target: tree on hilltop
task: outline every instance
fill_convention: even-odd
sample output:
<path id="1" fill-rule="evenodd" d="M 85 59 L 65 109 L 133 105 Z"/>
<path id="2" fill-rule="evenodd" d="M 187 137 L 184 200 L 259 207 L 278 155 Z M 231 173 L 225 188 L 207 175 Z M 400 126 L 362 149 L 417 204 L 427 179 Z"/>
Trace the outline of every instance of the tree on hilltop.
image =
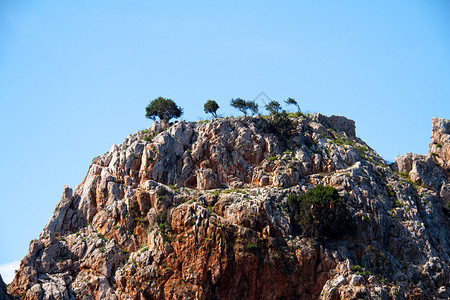
<path id="1" fill-rule="evenodd" d="M 258 113 L 259 109 L 259 108 L 258 104 L 254 101 L 246 101 L 247 108 L 249 109 L 252 115 L 253 116 Z"/>
<path id="2" fill-rule="evenodd" d="M 156 116 L 160 119 L 162 124 L 166 126 L 169 124 L 170 119 L 175 118 L 179 118 L 183 113 L 182 108 L 177 106 L 173 100 L 164 98 L 162 97 L 158 97 L 149 103 L 149 104 L 146 108 L 146 118 L 155 120 Z"/>
<path id="3" fill-rule="evenodd" d="M 231 106 L 241 111 L 245 116 L 247 115 L 247 111 L 248 107 L 247 108 L 247 103 L 244 99 L 238 98 L 234 99 L 232 99 L 230 103 Z"/>
<path id="4" fill-rule="evenodd" d="M 217 118 L 217 113 L 216 113 L 219 108 L 219 106 L 216 101 L 212 100 L 208 100 L 204 105 L 204 109 L 205 113 L 211 113 L 214 118 Z"/>
<path id="5" fill-rule="evenodd" d="M 299 113 L 300 112 L 301 112 L 300 106 L 299 106 L 298 102 L 294 99 L 290 97 L 286 100 L 285 99 L 285 103 L 289 105 L 293 105 L 297 107 Z"/>
<path id="6" fill-rule="evenodd" d="M 254 101 L 247 101 L 243 99 L 239 98 L 235 98 L 237 99 L 232 99 L 230 103 L 231 106 L 239 110 L 244 113 L 245 116 L 247 116 L 247 112 L 249 109 L 253 117 L 257 112 L 258 114 L 258 108 L 259 108 L 258 104 Z"/>
<path id="7" fill-rule="evenodd" d="M 282 108 L 279 102 L 272 100 L 266 105 L 265 106 L 266 110 L 270 112 L 270 114 L 275 114 L 279 113 L 282 109 Z"/>

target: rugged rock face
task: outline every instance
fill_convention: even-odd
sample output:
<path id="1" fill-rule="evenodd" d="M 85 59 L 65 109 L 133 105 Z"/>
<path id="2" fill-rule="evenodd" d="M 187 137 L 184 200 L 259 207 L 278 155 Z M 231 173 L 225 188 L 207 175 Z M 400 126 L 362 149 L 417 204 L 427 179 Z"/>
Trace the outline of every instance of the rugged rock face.
<path id="1" fill-rule="evenodd" d="M 29 251 L 9 288 L 11 293 L 26 299 L 336 299 L 362 298 L 369 299 L 429 299 L 450 297 L 450 259 L 449 202 L 450 186 L 448 182 L 449 148 L 449 121 L 433 118 L 433 142 L 428 155 L 404 155 L 391 167 L 367 145 L 355 136 L 354 122 L 343 117 L 317 115 L 292 118 L 295 130 L 289 139 L 281 137 L 265 118 L 226 118 L 203 123 L 182 121 L 163 131 L 157 122 L 150 129 L 132 134 L 120 145 L 113 145 L 109 152 L 94 159 L 85 178 L 74 190 L 66 186 L 54 213 L 39 238 L 31 242 Z M 318 184 L 334 186 L 343 197 L 355 227 L 338 238 L 307 238 L 294 228 L 292 207 L 287 202 L 288 195 L 304 193 Z"/>
<path id="2" fill-rule="evenodd" d="M 9 300 L 10 298 L 7 292 L 7 290 L 2 278 L 0 274 L 0 300 Z"/>

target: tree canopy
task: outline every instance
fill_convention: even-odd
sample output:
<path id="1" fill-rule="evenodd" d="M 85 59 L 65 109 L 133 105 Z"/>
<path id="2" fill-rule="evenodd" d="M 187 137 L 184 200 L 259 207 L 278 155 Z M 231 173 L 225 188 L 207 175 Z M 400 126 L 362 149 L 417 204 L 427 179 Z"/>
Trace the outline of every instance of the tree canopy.
<path id="1" fill-rule="evenodd" d="M 258 104 L 254 101 L 246 101 L 247 109 L 250 110 L 250 111 L 252 115 L 253 116 L 258 113 L 259 109 L 259 108 Z"/>
<path id="2" fill-rule="evenodd" d="M 271 114 L 275 114 L 280 112 L 282 109 L 282 108 L 279 102 L 272 100 L 266 105 L 265 106 L 266 110 L 268 110 Z"/>
<path id="3" fill-rule="evenodd" d="M 230 103 L 231 106 L 241 111 L 246 117 L 247 113 L 247 103 L 244 99 L 238 98 L 234 99 L 232 99 Z"/>
<path id="4" fill-rule="evenodd" d="M 219 106 L 216 101 L 212 100 L 208 100 L 204 105 L 204 109 L 205 113 L 211 113 L 214 118 L 217 118 L 217 113 L 216 113 L 219 108 Z"/>
<path id="5" fill-rule="evenodd" d="M 255 101 L 247 101 L 243 99 L 239 98 L 235 98 L 237 99 L 232 99 L 230 103 L 231 106 L 239 110 L 244 113 L 245 116 L 247 116 L 247 111 L 249 110 L 253 117 L 256 113 L 258 113 L 259 106 L 258 105 Z"/>
<path id="6" fill-rule="evenodd" d="M 182 108 L 177 106 L 173 100 L 164 98 L 162 97 L 158 97 L 149 103 L 149 104 L 146 108 L 146 118 L 152 119 L 154 120 L 157 116 L 161 121 L 163 123 L 168 123 L 170 119 L 180 117 L 183 113 Z"/>
<path id="7" fill-rule="evenodd" d="M 294 99 L 290 97 L 286 100 L 285 99 L 285 103 L 289 105 L 293 105 L 297 107 L 299 113 L 300 112 L 301 112 L 300 106 L 299 106 L 298 102 Z"/>
<path id="8" fill-rule="evenodd" d="M 299 195 L 293 194 L 289 195 L 288 200 L 289 205 L 292 209 L 294 225 L 300 227 L 303 236 L 310 237 L 336 237 L 344 234 L 350 231 L 352 227 L 352 221 L 351 216 L 347 208 L 344 199 L 339 194 L 336 189 L 330 186 L 318 185 L 304 193 Z"/>

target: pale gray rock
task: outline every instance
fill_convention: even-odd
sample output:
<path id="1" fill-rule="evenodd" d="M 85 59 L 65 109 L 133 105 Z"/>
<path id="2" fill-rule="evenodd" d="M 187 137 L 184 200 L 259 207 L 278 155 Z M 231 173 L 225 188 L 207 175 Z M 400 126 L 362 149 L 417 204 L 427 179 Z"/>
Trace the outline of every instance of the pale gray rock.
<path id="1" fill-rule="evenodd" d="M 196 171 L 197 181 L 197 189 L 202 190 L 208 190 L 213 189 L 219 187 L 219 183 L 216 175 L 211 169 L 207 168 L 203 168 Z"/>
<path id="2" fill-rule="evenodd" d="M 412 169 L 412 164 L 413 160 L 412 158 L 413 154 L 410 152 L 409 152 L 404 155 L 400 156 L 396 158 L 395 159 L 397 166 L 399 172 L 405 173 L 409 174 L 409 173 Z"/>

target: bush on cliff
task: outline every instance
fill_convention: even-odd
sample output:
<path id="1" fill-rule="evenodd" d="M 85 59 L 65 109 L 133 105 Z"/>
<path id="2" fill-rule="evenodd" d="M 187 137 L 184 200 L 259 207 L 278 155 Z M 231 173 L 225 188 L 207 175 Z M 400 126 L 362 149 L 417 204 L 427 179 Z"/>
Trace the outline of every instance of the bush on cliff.
<path id="1" fill-rule="evenodd" d="M 283 110 L 279 102 L 272 100 L 265 107 L 270 113 L 269 123 L 273 130 L 275 132 L 279 134 L 286 139 L 290 136 L 293 129 L 293 125 L 291 120 L 289 117 L 287 111 Z"/>
<path id="2" fill-rule="evenodd" d="M 307 192 L 299 195 L 293 194 L 289 195 L 288 199 L 288 203 L 292 211 L 293 226 L 295 231 L 305 237 L 336 237 L 348 233 L 352 228 L 352 220 L 343 198 L 340 196 L 335 188 L 328 186 L 318 185 Z"/>

